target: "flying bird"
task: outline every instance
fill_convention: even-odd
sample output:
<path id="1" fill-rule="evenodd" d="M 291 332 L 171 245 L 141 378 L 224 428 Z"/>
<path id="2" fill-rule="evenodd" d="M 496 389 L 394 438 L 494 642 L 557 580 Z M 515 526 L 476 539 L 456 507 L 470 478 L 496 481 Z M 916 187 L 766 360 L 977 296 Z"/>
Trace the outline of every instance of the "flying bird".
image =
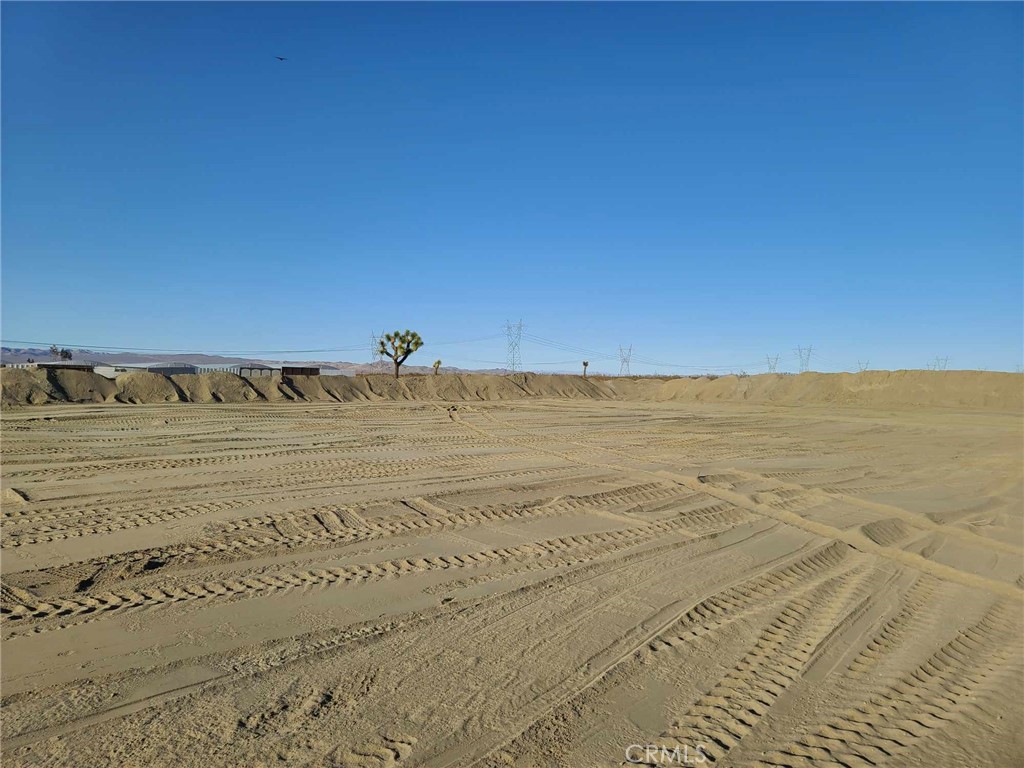
<path id="1" fill-rule="evenodd" d="M 287 58 L 278 56 L 276 56 L 274 57 L 280 61 L 287 61 Z"/>

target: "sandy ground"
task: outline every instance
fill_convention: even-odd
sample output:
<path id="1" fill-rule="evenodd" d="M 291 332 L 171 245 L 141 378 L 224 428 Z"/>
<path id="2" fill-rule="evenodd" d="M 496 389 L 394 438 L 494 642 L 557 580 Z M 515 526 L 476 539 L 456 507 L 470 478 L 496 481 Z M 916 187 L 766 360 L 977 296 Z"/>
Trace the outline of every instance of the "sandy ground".
<path id="1" fill-rule="evenodd" d="M 658 765 L 975 767 L 1024 765 L 1022 436 L 1020 415 L 967 411 L 524 400 L 461 404 L 455 419 L 442 406 L 424 402 L 39 406 L 6 413 L 3 422 L 3 762 L 5 766 L 580 766 Z"/>

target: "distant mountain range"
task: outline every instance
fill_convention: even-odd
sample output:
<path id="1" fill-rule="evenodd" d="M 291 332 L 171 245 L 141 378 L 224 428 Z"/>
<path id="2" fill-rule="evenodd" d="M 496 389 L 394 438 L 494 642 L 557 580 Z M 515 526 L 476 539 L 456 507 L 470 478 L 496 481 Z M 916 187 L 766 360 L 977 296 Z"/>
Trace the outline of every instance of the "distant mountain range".
<path id="1" fill-rule="evenodd" d="M 261 364 L 278 367 L 282 365 L 315 366 L 336 370 L 347 375 L 353 375 L 377 372 L 392 372 L 392 364 L 387 360 L 377 368 L 369 364 L 340 361 L 285 361 L 200 354 L 144 354 L 129 352 L 100 352 L 84 349 L 73 349 L 72 361 L 107 366 L 140 365 L 164 363 L 185 363 L 202 366 L 227 366 Z M 52 360 L 49 349 L 0 347 L 0 362 L 5 364 L 34 362 L 48 362 Z M 444 372 L 505 374 L 505 369 L 465 369 L 442 366 Z M 405 364 L 402 368 L 403 373 L 432 373 L 433 369 L 429 366 Z"/>

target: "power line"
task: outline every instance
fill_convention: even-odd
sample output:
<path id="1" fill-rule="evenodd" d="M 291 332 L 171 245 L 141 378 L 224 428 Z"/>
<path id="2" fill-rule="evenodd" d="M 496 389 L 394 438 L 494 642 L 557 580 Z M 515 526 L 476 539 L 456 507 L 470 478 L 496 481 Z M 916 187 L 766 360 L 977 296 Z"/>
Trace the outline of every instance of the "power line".
<path id="1" fill-rule="evenodd" d="M 743 368 L 759 369 L 765 367 L 767 363 L 760 361 L 729 365 L 691 365 L 677 364 L 654 360 L 639 355 L 632 349 L 632 345 L 625 349 L 620 346 L 618 355 L 612 355 L 562 342 L 549 339 L 524 331 L 521 338 L 528 342 L 549 349 L 583 355 L 593 358 L 620 361 L 620 376 L 623 351 L 628 351 L 630 363 L 636 361 L 648 366 L 698 371 L 731 371 Z M 506 326 L 506 334 L 509 326 L 515 329 L 517 325 L 509 323 Z M 530 365 L 541 365 L 544 363 L 530 363 Z M 482 362 L 496 362 L 494 361 L 478 361 Z M 520 360 L 519 366 L 523 365 Z"/>
<path id="2" fill-rule="evenodd" d="M 569 360 L 552 361 L 540 362 L 531 362 L 520 364 L 525 367 L 533 367 L 555 365 L 573 365 L 578 363 L 578 360 L 573 359 Z M 469 358 L 459 358 L 466 362 L 483 363 L 497 365 L 506 365 L 507 361 L 488 360 Z"/>
<path id="3" fill-rule="evenodd" d="M 278 354 L 340 352 L 357 351 L 364 349 L 363 345 L 335 348 L 310 349 L 296 350 L 204 350 L 190 349 L 144 348 L 60 342 L 56 346 L 88 351 L 121 352 L 157 352 L 222 355 L 259 354 Z M 48 342 L 3 339 L 0 343 L 9 344 L 40 345 L 46 349 L 52 343 Z"/>
<path id="4" fill-rule="evenodd" d="M 651 366 L 695 370 L 733 370 L 737 368 L 760 368 L 766 364 L 760 362 L 755 362 L 731 365 L 691 365 L 677 364 L 654 360 L 631 352 L 631 359 Z M 527 341 L 553 349 L 587 355 L 597 358 L 612 360 L 619 359 L 621 365 L 621 357 L 617 355 L 612 355 L 585 348 L 575 346 L 537 336 L 529 333 L 523 333 L 524 337 Z"/>
<path id="5" fill-rule="evenodd" d="M 614 355 L 543 337 L 528 332 L 520 319 L 517 323 L 507 322 L 503 333 L 492 334 L 478 337 L 424 343 L 424 347 L 434 347 L 469 344 L 505 337 L 508 345 L 508 355 L 504 365 L 511 371 L 523 371 L 521 345 L 523 340 L 545 349 L 582 356 L 591 360 L 617 360 L 620 365 L 620 375 L 631 375 L 630 366 L 634 361 L 658 369 L 663 368 L 697 372 L 730 371 L 741 369 L 771 369 L 777 358 L 766 357 L 765 361 L 726 365 L 700 365 L 672 363 L 656 360 L 639 354 L 630 346 L 620 347 Z M 57 346 L 92 351 L 110 353 L 116 352 L 161 353 L 254 356 L 316 354 L 364 351 L 365 345 L 325 348 L 270 350 L 204 350 L 176 348 L 133 347 L 90 344 L 77 344 L 62 342 Z M 21 345 L 48 348 L 51 342 L 16 340 L 0 340 L 4 345 Z M 373 332 L 370 337 L 371 361 L 380 360 L 378 346 L 379 336 Z M 563 361 L 530 363 L 535 366 L 558 365 L 575 363 L 576 359 Z M 479 361 L 501 365 L 499 361 Z"/>
<path id="6" fill-rule="evenodd" d="M 833 360 L 821 356 L 820 352 L 815 352 L 814 356 L 819 365 L 823 363 L 826 367 L 834 369 L 837 371 L 843 371 L 852 370 L 852 367 L 846 364 L 839 363 Z M 822 370 L 819 367 L 818 370 Z"/>
<path id="7" fill-rule="evenodd" d="M 469 339 L 464 339 L 451 341 L 431 342 L 424 341 L 423 346 L 443 346 L 463 344 L 473 343 L 481 341 L 491 340 L 503 337 L 505 335 L 500 333 Z"/>
<path id="8" fill-rule="evenodd" d="M 635 355 L 632 357 L 639 362 L 648 365 L 659 368 L 663 367 L 701 371 L 730 371 L 738 369 L 752 368 L 757 369 L 765 367 L 767 363 L 759 361 L 729 365 L 688 365 L 668 363 L 661 361 L 657 361 L 644 357 Z"/>
<path id="9" fill-rule="evenodd" d="M 523 333 L 526 340 L 532 343 L 550 348 L 573 353 L 588 355 L 592 357 L 612 360 L 617 359 L 617 356 L 604 353 L 594 350 L 588 349 L 565 343 L 543 338 L 529 333 Z"/>
<path id="10" fill-rule="evenodd" d="M 56 346 L 88 351 L 95 351 L 107 353 L 119 352 L 164 353 L 222 355 L 261 355 L 284 354 L 304 354 L 363 351 L 365 347 L 361 345 L 331 348 L 274 350 L 207 350 L 180 348 L 163 348 L 115 346 L 62 342 L 58 342 Z M 429 346 L 442 346 L 472 343 L 499 338 L 502 334 L 492 334 L 492 335 L 467 339 L 433 342 Z M 9 345 L 13 344 L 36 346 L 46 349 L 54 342 L 0 339 L 0 344 Z M 374 346 L 380 337 L 374 334 Z"/>

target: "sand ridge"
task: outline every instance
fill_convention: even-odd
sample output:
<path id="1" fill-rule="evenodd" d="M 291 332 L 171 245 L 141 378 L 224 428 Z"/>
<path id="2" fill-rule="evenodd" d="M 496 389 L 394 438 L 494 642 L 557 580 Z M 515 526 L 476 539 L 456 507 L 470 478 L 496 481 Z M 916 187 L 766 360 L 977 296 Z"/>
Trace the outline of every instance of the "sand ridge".
<path id="1" fill-rule="evenodd" d="M 154 404 L 168 402 L 223 403 L 268 402 L 344 402 L 422 400 L 459 401 L 517 400 L 528 397 L 649 401 L 776 403 L 781 405 L 826 404 L 883 407 L 948 407 L 1016 412 L 1024 411 L 1024 375 L 1008 373 L 967 371 L 872 371 L 859 373 L 737 376 L 674 379 L 590 377 L 525 373 L 503 376 L 481 374 L 411 375 L 397 380 L 389 375 L 243 378 L 227 372 L 165 376 L 146 372 L 121 373 L 114 381 L 89 372 L 35 369 L 4 369 L 0 371 L 3 405 L 34 405 L 57 402 Z"/>

